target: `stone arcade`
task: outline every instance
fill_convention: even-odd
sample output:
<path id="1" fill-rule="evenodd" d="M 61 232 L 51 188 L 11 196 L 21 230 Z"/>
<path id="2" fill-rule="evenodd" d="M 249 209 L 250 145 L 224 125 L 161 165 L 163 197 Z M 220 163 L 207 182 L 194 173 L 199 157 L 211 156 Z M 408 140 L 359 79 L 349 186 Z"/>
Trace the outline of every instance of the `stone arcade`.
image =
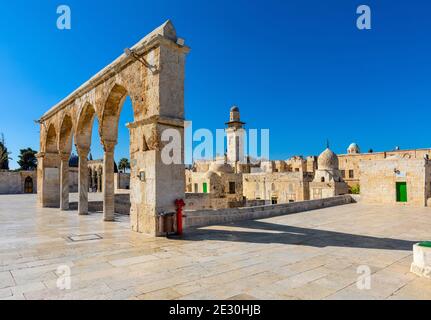
<path id="1" fill-rule="evenodd" d="M 99 134 L 104 150 L 104 161 L 102 179 L 104 200 L 103 213 L 105 221 L 114 221 L 114 152 L 117 140 L 119 118 L 124 101 L 128 95 L 132 102 L 134 113 L 134 122 L 127 125 L 130 131 L 131 177 L 130 185 L 131 193 L 131 226 L 134 231 L 157 236 L 162 234 L 161 213 L 174 211 L 174 201 L 179 198 L 184 198 L 184 165 L 173 164 L 167 165 L 161 162 L 161 134 L 166 129 L 178 129 L 183 142 L 184 128 L 184 79 L 185 57 L 190 49 L 177 40 L 176 32 L 171 22 L 168 21 L 148 35 L 131 49 L 133 54 L 123 54 L 42 116 L 40 120 L 40 152 L 38 156 L 38 204 L 42 207 L 54 207 L 69 210 L 68 163 L 73 143 L 75 143 L 79 156 L 79 215 L 88 215 L 88 204 L 89 174 L 87 158 L 90 149 L 93 123 L 96 117 L 100 123 Z"/>

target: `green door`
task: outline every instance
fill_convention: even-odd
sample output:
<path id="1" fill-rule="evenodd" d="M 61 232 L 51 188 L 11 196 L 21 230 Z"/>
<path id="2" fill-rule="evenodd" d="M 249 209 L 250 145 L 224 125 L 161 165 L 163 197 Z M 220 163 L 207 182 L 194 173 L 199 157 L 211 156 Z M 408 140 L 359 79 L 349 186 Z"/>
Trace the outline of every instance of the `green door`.
<path id="1" fill-rule="evenodd" d="M 407 202 L 407 187 L 406 182 L 398 182 L 397 181 L 396 186 L 397 202 Z"/>
<path id="2" fill-rule="evenodd" d="M 203 193 L 208 193 L 208 187 L 207 183 L 203 183 Z"/>

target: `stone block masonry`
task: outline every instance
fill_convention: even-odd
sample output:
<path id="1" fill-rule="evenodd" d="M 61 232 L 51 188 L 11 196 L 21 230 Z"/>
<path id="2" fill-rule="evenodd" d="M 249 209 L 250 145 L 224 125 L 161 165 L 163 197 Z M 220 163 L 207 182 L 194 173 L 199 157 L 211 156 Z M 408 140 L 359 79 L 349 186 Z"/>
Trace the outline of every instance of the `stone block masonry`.
<path id="1" fill-rule="evenodd" d="M 217 210 L 206 210 L 190 212 L 186 212 L 185 223 L 184 222 L 185 228 L 189 228 L 221 224 L 249 220 L 262 219 L 313 210 L 348 204 L 354 202 L 353 198 L 349 195 L 343 195 L 329 198 L 290 203 L 285 204 L 238 208 Z"/>

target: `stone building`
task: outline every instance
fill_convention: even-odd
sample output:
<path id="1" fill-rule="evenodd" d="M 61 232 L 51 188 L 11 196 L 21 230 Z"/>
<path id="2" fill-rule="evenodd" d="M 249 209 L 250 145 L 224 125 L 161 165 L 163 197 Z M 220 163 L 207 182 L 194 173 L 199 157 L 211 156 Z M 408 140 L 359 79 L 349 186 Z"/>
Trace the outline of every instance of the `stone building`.
<path id="1" fill-rule="evenodd" d="M 402 157 L 399 153 L 382 159 L 378 159 L 363 161 L 360 162 L 359 167 L 361 173 L 360 177 L 361 193 L 361 201 L 369 203 L 396 205 L 407 205 L 423 207 L 431 205 L 430 199 L 431 195 L 431 161 L 423 158 L 422 159 L 408 158 Z"/>
<path id="2" fill-rule="evenodd" d="M 359 146 L 355 143 L 353 143 L 347 148 L 347 153 L 338 155 L 339 161 L 339 167 L 342 177 L 349 186 L 349 187 L 360 186 L 361 171 L 360 170 L 360 162 L 364 161 L 384 159 L 395 155 L 405 159 L 424 159 L 427 155 L 431 157 L 431 149 L 420 149 L 402 150 L 398 150 L 379 152 L 375 152 L 361 153 Z"/>
<path id="3" fill-rule="evenodd" d="M 37 193 L 37 175 L 35 171 L 21 171 L 17 172 L 7 171 L 0 171 L 0 194 L 28 194 Z"/>
<path id="4" fill-rule="evenodd" d="M 240 116 L 240 111 L 237 106 L 233 106 L 230 111 L 230 121 L 226 123 L 227 127 L 226 131 L 227 141 L 227 159 L 228 163 L 235 164 L 240 162 L 245 163 L 244 149 L 245 133 L 244 127 L 245 123 L 241 121 Z"/>
<path id="5" fill-rule="evenodd" d="M 228 208 L 241 206 L 244 204 L 243 199 L 243 188 L 242 173 L 234 173 L 234 168 L 228 163 L 215 162 L 211 163 L 207 171 L 198 171 L 186 170 L 186 196 L 187 210 Z"/>
<path id="6" fill-rule="evenodd" d="M 324 150 L 318 158 L 318 162 L 317 169 L 315 172 L 313 181 L 310 184 L 310 200 L 319 199 L 333 197 L 333 196 L 347 194 L 348 192 L 348 186 L 344 181 L 339 170 L 339 161 L 338 157 L 329 147 L 325 150 Z"/>
<path id="7" fill-rule="evenodd" d="M 309 184 L 313 176 L 308 175 L 307 173 L 295 171 L 296 172 L 266 172 L 246 174 L 243 175 L 243 179 L 244 197 L 249 201 L 262 200 L 264 204 L 279 204 L 307 200 L 309 199 Z"/>

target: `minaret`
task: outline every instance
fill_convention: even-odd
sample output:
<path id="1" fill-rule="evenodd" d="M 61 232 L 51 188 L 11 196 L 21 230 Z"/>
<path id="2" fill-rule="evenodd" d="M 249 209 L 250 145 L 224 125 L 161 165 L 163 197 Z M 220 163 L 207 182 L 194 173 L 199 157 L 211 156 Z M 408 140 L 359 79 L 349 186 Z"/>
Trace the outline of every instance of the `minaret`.
<path id="1" fill-rule="evenodd" d="M 245 123 L 240 121 L 240 111 L 237 106 L 233 106 L 230 111 L 230 121 L 226 123 L 227 127 L 226 131 L 228 148 L 227 149 L 227 161 L 230 163 L 242 162 L 245 160 L 244 155 L 244 148 L 245 132 L 244 128 Z"/>

